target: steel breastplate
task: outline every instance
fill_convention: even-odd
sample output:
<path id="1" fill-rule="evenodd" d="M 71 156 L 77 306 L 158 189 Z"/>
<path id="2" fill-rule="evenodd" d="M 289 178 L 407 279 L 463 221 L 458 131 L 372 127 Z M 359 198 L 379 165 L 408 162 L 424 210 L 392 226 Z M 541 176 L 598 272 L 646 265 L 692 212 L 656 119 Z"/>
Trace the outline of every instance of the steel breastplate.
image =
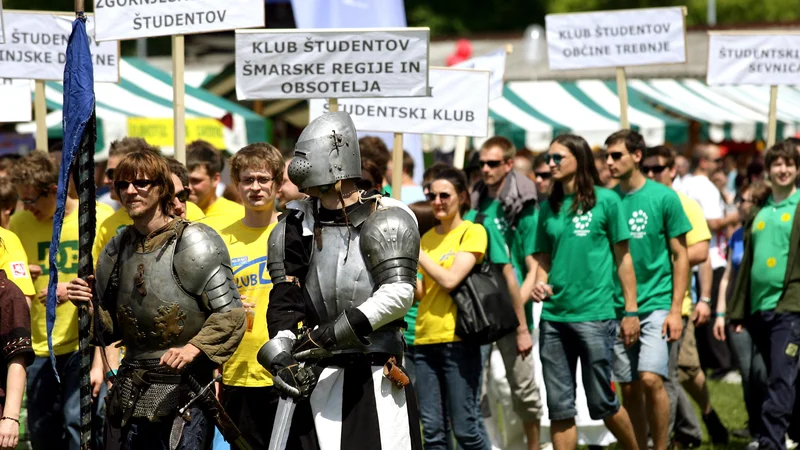
<path id="1" fill-rule="evenodd" d="M 119 275 L 119 289 L 117 297 L 117 320 L 126 350 L 126 358 L 141 359 L 159 358 L 168 348 L 186 345 L 200 330 L 204 324 L 207 316 L 200 306 L 197 299 L 185 292 L 179 285 L 174 275 L 173 262 L 176 240 L 172 239 L 165 246 L 147 253 L 134 252 L 130 245 L 120 256 L 122 260 Z"/>
<path id="2" fill-rule="evenodd" d="M 334 322 L 343 312 L 359 306 L 370 297 L 375 289 L 375 285 L 360 249 L 360 229 L 352 226 L 322 226 L 322 249 L 318 249 L 315 242 L 313 245 L 308 274 L 304 284 L 320 320 L 324 323 Z M 370 346 L 338 351 L 333 353 L 382 352 L 401 355 L 404 350 L 404 343 L 401 331 L 396 327 L 384 327 L 371 333 L 367 338 L 370 342 Z M 348 248 L 348 227 L 350 230 Z"/>

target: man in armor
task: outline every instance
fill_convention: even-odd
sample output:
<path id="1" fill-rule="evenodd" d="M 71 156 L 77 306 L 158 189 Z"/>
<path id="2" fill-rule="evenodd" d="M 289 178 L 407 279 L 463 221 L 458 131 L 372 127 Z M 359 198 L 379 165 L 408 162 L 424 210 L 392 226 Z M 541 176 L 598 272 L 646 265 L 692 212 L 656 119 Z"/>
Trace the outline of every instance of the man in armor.
<path id="1" fill-rule="evenodd" d="M 258 361 L 273 374 L 275 387 L 297 401 L 287 447 L 309 449 L 421 449 L 418 413 L 414 392 L 399 363 L 404 351 L 403 318 L 413 301 L 420 241 L 416 220 L 408 208 L 400 202 L 372 192 L 358 191 L 355 182 L 361 175 L 360 154 L 355 126 L 347 112 L 326 113 L 312 121 L 300 135 L 288 172 L 290 180 L 311 198 L 290 203 L 268 241 L 268 268 L 273 284 L 267 315 L 270 340 L 259 350 Z"/>
<path id="2" fill-rule="evenodd" d="M 210 449 L 213 433 L 212 412 L 195 402 L 179 417 L 178 410 L 189 402 L 190 396 L 212 380 L 214 368 L 222 364 L 234 353 L 245 332 L 245 314 L 233 279 L 228 252 L 222 239 L 208 226 L 184 221 L 171 215 L 173 207 L 174 187 L 167 161 L 149 149 L 126 154 L 116 169 L 114 187 L 134 223 L 111 240 L 102 251 L 96 266 L 96 282 L 74 279 L 67 288 L 70 301 L 91 301 L 94 318 L 93 337 L 100 343 L 120 341 L 127 351 L 120 366 L 117 358 L 109 357 L 106 363 L 112 369 L 106 374 L 113 383 L 107 403 L 107 419 L 112 428 L 119 429 L 120 440 L 109 444 L 125 449 Z"/>

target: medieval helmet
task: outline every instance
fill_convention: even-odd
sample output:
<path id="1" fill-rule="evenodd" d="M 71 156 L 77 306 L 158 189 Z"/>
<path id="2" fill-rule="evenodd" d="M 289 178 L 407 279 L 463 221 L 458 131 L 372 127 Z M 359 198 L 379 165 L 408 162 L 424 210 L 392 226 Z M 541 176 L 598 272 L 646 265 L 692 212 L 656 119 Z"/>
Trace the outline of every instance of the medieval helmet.
<path id="1" fill-rule="evenodd" d="M 324 114 L 311 121 L 301 134 L 297 142 L 293 159 L 288 168 L 288 175 L 291 181 L 302 191 L 313 187 L 333 185 L 341 180 L 350 179 L 356 179 L 361 177 L 361 161 L 357 133 L 353 122 L 349 114 L 345 112 L 334 112 Z"/>

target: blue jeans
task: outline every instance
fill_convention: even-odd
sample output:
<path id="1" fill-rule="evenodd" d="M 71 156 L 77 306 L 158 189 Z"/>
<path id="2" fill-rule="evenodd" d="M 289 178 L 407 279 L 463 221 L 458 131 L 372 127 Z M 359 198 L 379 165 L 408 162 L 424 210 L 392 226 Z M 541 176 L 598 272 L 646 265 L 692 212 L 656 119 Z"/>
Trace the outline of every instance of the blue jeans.
<path id="1" fill-rule="evenodd" d="M 469 450 L 486 450 L 490 449 L 479 408 L 480 395 L 481 355 L 479 347 L 461 342 L 420 345 L 415 346 L 416 371 L 421 420 L 423 427 L 425 449 L 445 449 L 449 447 L 446 426 L 449 420 L 460 449 Z M 443 407 L 443 401 L 446 406 L 446 412 Z"/>
<path id="2" fill-rule="evenodd" d="M 758 437 L 760 433 L 760 426 L 762 406 L 765 398 L 767 386 L 767 369 L 762 355 L 756 346 L 748 329 L 744 328 L 737 334 L 732 327 L 728 326 L 726 332 L 728 339 L 733 350 L 732 354 L 736 361 L 741 373 L 743 394 L 746 408 L 749 417 L 748 426 L 751 436 Z"/>
<path id="3" fill-rule="evenodd" d="M 80 450 L 80 356 L 78 351 L 56 357 L 56 365 L 61 382 L 57 381 L 49 357 L 35 357 L 34 361 L 27 369 L 27 398 L 28 432 L 33 450 L 69 449 L 70 450 Z M 100 394 L 92 401 L 93 413 L 92 421 L 93 435 L 97 448 L 104 448 L 100 440 L 102 435 L 105 388 L 104 382 Z"/>
<path id="4" fill-rule="evenodd" d="M 134 420 L 125 426 L 122 431 L 122 441 L 119 449 L 124 450 L 168 450 L 170 434 L 173 424 L 171 420 L 159 422 L 149 422 L 145 420 Z M 188 411 L 192 420 L 184 426 L 181 439 L 178 445 L 177 450 L 203 450 L 211 448 L 213 435 L 213 425 L 210 420 L 202 410 L 196 407 L 191 407 Z"/>
<path id="5" fill-rule="evenodd" d="M 570 419 L 576 417 L 575 400 L 577 361 L 581 361 L 582 375 L 590 416 L 594 420 L 604 419 L 616 413 L 620 407 L 618 400 L 612 389 L 612 364 L 614 356 L 613 348 L 616 338 L 616 320 L 610 320 L 583 322 L 557 322 L 542 320 L 540 324 L 540 351 L 544 383 L 546 388 L 550 421 Z"/>
<path id="6" fill-rule="evenodd" d="M 767 393 L 762 408 L 761 421 L 762 431 L 759 437 L 760 448 L 773 449 L 785 449 L 785 436 L 788 429 L 796 397 L 796 384 L 798 373 L 798 358 L 800 343 L 800 313 L 776 313 L 772 310 L 754 314 L 752 325 L 750 329 L 752 338 L 764 358 L 768 373 Z"/>

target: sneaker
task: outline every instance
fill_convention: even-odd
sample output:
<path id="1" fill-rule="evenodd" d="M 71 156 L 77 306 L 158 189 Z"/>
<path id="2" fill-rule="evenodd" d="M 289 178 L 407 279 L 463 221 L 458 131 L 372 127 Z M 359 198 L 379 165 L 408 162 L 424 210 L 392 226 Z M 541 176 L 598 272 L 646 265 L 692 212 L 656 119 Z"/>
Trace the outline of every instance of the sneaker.
<path id="1" fill-rule="evenodd" d="M 747 445 L 745 448 L 747 449 L 745 450 L 758 450 L 759 448 L 759 441 L 757 440 L 751 440 Z"/>
<path id="2" fill-rule="evenodd" d="M 731 435 L 732 435 L 737 438 L 742 439 L 750 440 L 752 437 L 750 432 L 748 428 L 740 428 L 742 429 L 737 429 L 731 430 Z"/>
<path id="3" fill-rule="evenodd" d="M 703 420 L 707 428 L 713 444 L 727 444 L 729 441 L 728 431 L 722 423 L 713 408 L 712 411 L 707 415 L 703 415 Z"/>
<path id="4" fill-rule="evenodd" d="M 670 448 L 676 450 L 697 448 L 701 446 L 702 440 L 691 437 L 676 434 L 673 438 L 671 442 Z"/>
<path id="5" fill-rule="evenodd" d="M 742 379 L 741 374 L 737 371 L 730 371 L 722 377 L 720 381 L 727 384 L 742 384 Z"/>
<path id="6" fill-rule="evenodd" d="M 786 446 L 787 450 L 793 450 L 797 448 L 798 447 L 798 443 L 787 437 L 786 440 Z"/>

